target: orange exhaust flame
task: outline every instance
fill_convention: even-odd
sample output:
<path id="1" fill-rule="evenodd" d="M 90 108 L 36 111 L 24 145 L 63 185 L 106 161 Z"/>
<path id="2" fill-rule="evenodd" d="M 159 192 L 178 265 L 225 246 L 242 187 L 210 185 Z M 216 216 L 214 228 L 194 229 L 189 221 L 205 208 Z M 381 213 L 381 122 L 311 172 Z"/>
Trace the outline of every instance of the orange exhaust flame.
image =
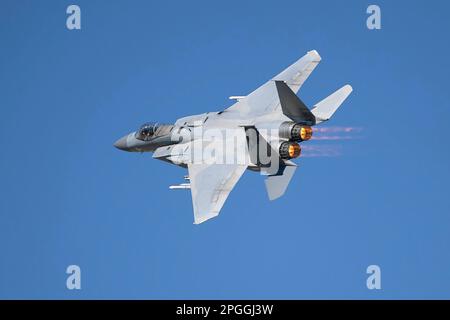
<path id="1" fill-rule="evenodd" d="M 309 127 L 303 126 L 300 131 L 300 137 L 302 141 L 305 141 L 310 140 L 313 134 L 313 131 L 311 127 Z"/>
<path id="2" fill-rule="evenodd" d="M 289 146 L 288 151 L 290 157 L 292 158 L 296 158 L 300 156 L 301 152 L 301 150 L 300 145 L 296 144 L 293 144 Z"/>

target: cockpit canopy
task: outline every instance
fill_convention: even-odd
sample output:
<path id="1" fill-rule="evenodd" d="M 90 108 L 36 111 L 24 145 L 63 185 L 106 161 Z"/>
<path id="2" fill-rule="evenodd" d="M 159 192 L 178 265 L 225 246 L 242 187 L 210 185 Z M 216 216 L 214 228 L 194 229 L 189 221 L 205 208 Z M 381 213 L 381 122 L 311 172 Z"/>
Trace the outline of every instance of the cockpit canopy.
<path id="1" fill-rule="evenodd" d="M 155 122 L 149 122 L 151 123 L 146 123 L 142 125 L 136 133 L 135 135 L 136 139 L 144 141 L 147 141 L 151 139 L 154 135 L 157 129 L 159 128 L 160 124 L 159 124 Z"/>

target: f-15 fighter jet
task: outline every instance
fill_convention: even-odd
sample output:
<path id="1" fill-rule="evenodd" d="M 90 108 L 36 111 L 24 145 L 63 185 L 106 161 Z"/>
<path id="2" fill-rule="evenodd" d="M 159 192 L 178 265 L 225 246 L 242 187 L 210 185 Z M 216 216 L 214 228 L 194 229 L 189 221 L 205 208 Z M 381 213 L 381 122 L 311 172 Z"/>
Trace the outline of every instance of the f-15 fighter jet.
<path id="1" fill-rule="evenodd" d="M 185 178 L 187 182 L 169 187 L 173 189 L 191 189 L 195 225 L 199 224 L 218 215 L 227 197 L 246 169 L 259 172 L 265 176 L 265 185 L 270 200 L 276 199 L 283 195 L 295 171 L 297 166 L 291 159 L 299 157 L 301 153 L 300 144 L 311 139 L 314 126 L 330 119 L 335 112 L 352 91 L 352 86 L 346 85 L 313 106 L 310 110 L 296 94 L 309 76 L 322 59 L 316 50 L 312 50 L 286 69 L 246 96 L 231 96 L 236 102 L 225 110 L 180 118 L 173 124 L 146 123 L 137 130 L 117 140 L 114 145 L 119 149 L 132 152 L 153 152 L 153 157 L 188 169 L 188 174 Z"/>

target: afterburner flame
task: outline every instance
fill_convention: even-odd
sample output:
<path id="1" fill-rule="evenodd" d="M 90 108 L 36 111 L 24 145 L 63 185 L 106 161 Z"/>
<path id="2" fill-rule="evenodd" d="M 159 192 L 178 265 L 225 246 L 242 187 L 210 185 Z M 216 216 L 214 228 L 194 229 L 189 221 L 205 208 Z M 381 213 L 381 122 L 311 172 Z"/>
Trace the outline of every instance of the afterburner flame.
<path id="1" fill-rule="evenodd" d="M 288 151 L 289 155 L 291 158 L 295 158 L 299 157 L 301 153 L 301 149 L 299 145 L 297 144 L 292 144 L 294 145 L 290 145 Z"/>
<path id="2" fill-rule="evenodd" d="M 299 157 L 301 153 L 301 148 L 299 144 L 295 142 L 289 141 L 285 141 L 287 142 L 283 142 L 280 146 L 279 153 L 281 158 L 284 159 L 290 159 Z"/>
<path id="3" fill-rule="evenodd" d="M 308 126 L 303 126 L 300 131 L 300 137 L 302 141 L 306 141 L 311 139 L 313 132 L 312 128 Z"/>

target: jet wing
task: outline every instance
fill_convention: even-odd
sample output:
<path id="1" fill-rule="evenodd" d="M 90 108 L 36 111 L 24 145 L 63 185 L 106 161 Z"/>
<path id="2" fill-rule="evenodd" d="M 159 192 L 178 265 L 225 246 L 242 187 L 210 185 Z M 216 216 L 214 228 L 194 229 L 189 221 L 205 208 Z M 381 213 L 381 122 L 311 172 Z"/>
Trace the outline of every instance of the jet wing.
<path id="1" fill-rule="evenodd" d="M 226 110 L 238 112 L 242 115 L 255 116 L 274 111 L 279 107 L 278 91 L 275 85 L 275 81 L 284 81 L 290 89 L 296 94 L 300 88 L 321 60 L 321 58 L 317 51 L 313 50 L 308 53 L 276 76 L 254 91 L 244 98 L 240 99 L 237 103 Z"/>
<path id="2" fill-rule="evenodd" d="M 290 88 L 294 93 L 298 92 L 300 88 L 314 70 L 321 60 L 319 53 L 315 50 L 310 51 L 296 62 L 287 68 L 271 80 L 278 81 L 284 81 Z"/>
<path id="3" fill-rule="evenodd" d="M 239 179 L 245 171 L 249 164 L 249 157 L 245 129 L 241 127 L 218 130 L 211 131 L 212 135 L 207 139 L 200 140 L 200 139 L 181 144 L 158 148 L 153 155 L 154 158 L 166 161 L 183 167 L 187 167 L 189 176 L 194 214 L 194 223 L 198 224 L 218 215 L 229 194 Z"/>
<path id="4" fill-rule="evenodd" d="M 199 224 L 218 215 L 228 196 L 248 166 L 248 150 L 245 129 L 241 127 L 229 130 L 223 130 L 219 139 L 214 139 L 201 148 L 204 153 L 201 161 L 192 161 L 187 164 L 189 173 L 191 191 L 194 215 L 194 223 Z M 194 151 L 198 151 L 200 147 L 193 142 Z"/>
<path id="5" fill-rule="evenodd" d="M 189 175 L 191 188 L 192 199 L 194 214 L 194 223 L 199 224 L 218 215 L 223 205 L 229 194 L 246 169 L 247 165 L 229 164 L 214 164 L 210 165 L 204 164 L 188 164 Z"/>

